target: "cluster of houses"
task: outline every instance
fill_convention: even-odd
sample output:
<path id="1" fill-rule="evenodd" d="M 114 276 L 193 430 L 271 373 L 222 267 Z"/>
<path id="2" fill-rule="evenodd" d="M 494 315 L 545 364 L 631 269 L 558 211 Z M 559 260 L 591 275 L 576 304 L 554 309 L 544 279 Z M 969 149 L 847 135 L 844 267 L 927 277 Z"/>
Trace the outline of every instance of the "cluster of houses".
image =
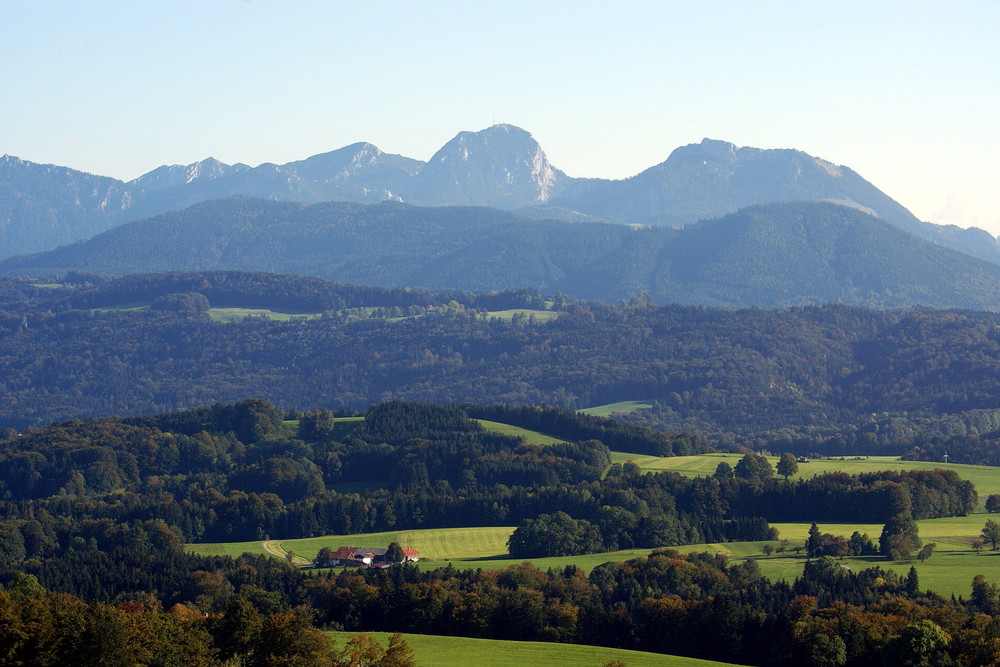
<path id="1" fill-rule="evenodd" d="M 384 548 L 354 547 L 338 547 L 337 549 L 323 548 L 312 563 L 317 568 L 340 567 L 369 567 L 386 568 L 393 564 L 386 559 L 388 549 Z M 402 547 L 402 553 L 403 557 L 402 562 L 417 562 L 420 556 L 420 552 L 408 547 Z"/>

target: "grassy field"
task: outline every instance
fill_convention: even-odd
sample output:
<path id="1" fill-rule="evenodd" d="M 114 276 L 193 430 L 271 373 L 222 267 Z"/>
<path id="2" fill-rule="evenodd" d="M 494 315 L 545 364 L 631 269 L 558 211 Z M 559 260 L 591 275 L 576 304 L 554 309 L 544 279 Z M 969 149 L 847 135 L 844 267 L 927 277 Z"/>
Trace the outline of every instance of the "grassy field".
<path id="1" fill-rule="evenodd" d="M 507 435 L 518 437 L 523 437 L 528 444 L 545 445 L 568 442 L 567 441 L 536 431 L 530 430 L 507 424 L 486 420 L 476 419 L 486 430 Z"/>
<path id="2" fill-rule="evenodd" d="M 495 317 L 504 320 L 509 320 L 513 318 L 515 314 L 519 313 L 523 314 L 526 319 L 534 314 L 536 322 L 541 323 L 547 322 L 555 319 L 559 317 L 561 313 L 556 311 L 525 309 L 508 309 L 510 310 L 492 311 L 488 311 L 487 317 L 491 318 Z"/>
<path id="3" fill-rule="evenodd" d="M 429 569 L 450 564 L 457 568 L 502 569 L 521 561 L 506 556 L 506 541 L 513 527 L 479 527 L 475 528 L 436 529 L 335 536 L 275 541 L 277 549 L 311 560 L 322 547 L 355 546 L 383 547 L 393 540 L 421 551 L 420 568 Z M 975 552 L 970 545 L 991 515 L 981 513 L 968 516 L 918 521 L 921 540 L 937 544 L 934 555 L 922 563 L 916 560 L 893 562 L 876 557 L 844 558 L 840 562 L 856 571 L 877 565 L 904 575 L 912 564 L 917 570 L 922 588 L 934 590 L 945 595 L 970 596 L 972 578 L 977 574 L 985 574 L 989 580 L 1000 580 L 1000 552 Z M 735 561 L 754 559 L 769 579 L 790 581 L 801 574 L 805 556 L 790 550 L 804 543 L 810 525 L 806 523 L 775 523 L 780 538 L 789 540 L 789 552 L 765 557 L 763 549 L 766 542 L 742 542 L 688 545 L 672 547 L 681 553 L 700 552 L 723 553 Z M 599 564 L 647 556 L 653 549 L 635 549 L 588 555 L 531 559 L 542 570 L 573 564 L 588 572 Z M 261 542 L 189 544 L 189 550 L 202 555 L 228 554 L 235 557 L 244 552 L 266 553 Z M 881 524 L 819 524 L 823 532 L 848 537 L 856 530 L 877 540 L 882 528 Z M 780 542 L 774 541 L 771 545 L 778 548 Z"/>
<path id="4" fill-rule="evenodd" d="M 887 470 L 903 471 L 910 470 L 932 470 L 938 468 L 954 470 L 961 478 L 973 482 L 981 499 L 992 493 L 1000 493 L 1000 471 L 998 467 L 913 461 L 900 461 L 898 457 L 882 456 L 874 456 L 857 459 L 852 458 L 838 459 L 819 459 L 799 464 L 799 472 L 791 478 L 808 478 L 825 472 L 842 472 L 854 474 Z M 734 467 L 741 457 L 741 454 L 720 453 L 691 456 L 665 457 L 646 456 L 621 452 L 612 452 L 612 461 L 632 460 L 644 471 L 672 471 L 690 477 L 711 475 L 722 460 Z M 778 457 L 769 457 L 772 466 L 776 466 Z"/>
<path id="5" fill-rule="evenodd" d="M 946 596 L 955 595 L 970 596 L 971 582 L 975 574 L 983 574 L 993 581 L 1000 579 L 1000 553 L 987 550 L 977 553 L 971 547 L 972 540 L 978 536 L 985 522 L 991 515 L 978 513 L 969 516 L 924 520 L 918 521 L 920 536 L 924 543 L 936 543 L 934 555 L 922 563 L 916 559 L 901 561 L 888 561 L 879 557 L 846 557 L 837 561 L 855 571 L 876 566 L 905 575 L 911 566 L 916 568 L 922 589 L 931 589 Z M 755 559 L 764 574 L 773 580 L 783 579 L 790 581 L 801 574 L 805 559 L 801 553 L 774 554 L 765 558 L 763 551 L 764 542 L 702 545 L 691 545 L 677 548 L 683 551 L 698 551 L 707 550 L 726 554 L 735 560 Z M 882 528 L 881 524 L 818 524 L 822 532 L 848 537 L 856 530 L 877 540 Z M 810 525 L 805 523 L 786 524 L 776 523 L 780 537 L 790 540 L 790 548 L 803 545 Z M 771 542 L 772 546 L 778 547 L 779 542 Z"/>
<path id="6" fill-rule="evenodd" d="M 287 321 L 292 319 L 305 318 L 312 318 L 319 317 L 321 313 L 293 313 L 276 311 L 262 308 L 233 308 L 210 308 L 208 313 L 213 321 L 222 322 L 231 322 L 254 316 L 261 316 L 278 321 Z"/>
<path id="7" fill-rule="evenodd" d="M 514 527 L 473 527 L 398 531 L 394 532 L 369 533 L 361 535 L 338 535 L 278 541 L 280 548 L 312 559 L 322 547 L 354 546 L 383 547 L 394 541 L 405 547 L 412 547 L 421 553 L 422 560 L 444 564 L 448 560 L 474 563 L 480 560 L 506 554 L 506 542 Z"/>
<path id="8" fill-rule="evenodd" d="M 208 556 L 227 555 L 235 558 L 245 553 L 262 554 L 266 555 L 268 552 L 264 549 L 262 541 L 251 541 L 249 542 L 209 543 L 190 543 L 185 546 L 186 550 L 195 554 Z"/>
<path id="9" fill-rule="evenodd" d="M 531 665 L 535 667 L 562 667 L 566 665 L 590 666 L 599 667 L 610 660 L 620 660 L 630 667 L 707 667 L 729 665 L 724 663 L 635 651 L 569 644 L 509 641 L 411 634 L 405 634 L 405 638 L 413 650 L 416 664 L 422 667 L 465 667 L 473 663 L 478 667 L 508 667 L 512 665 Z M 339 648 L 343 650 L 352 632 L 327 632 Z M 377 639 L 384 648 L 391 633 L 373 632 L 366 634 Z"/>
<path id="10" fill-rule="evenodd" d="M 321 547 L 354 546 L 383 547 L 393 540 L 421 551 L 423 569 L 450 564 L 457 568 L 501 569 L 519 561 L 507 557 L 506 543 L 513 527 L 478 527 L 470 528 L 416 530 L 275 541 L 275 547 L 311 560 Z M 932 542 L 937 545 L 933 557 L 922 563 L 916 561 L 891 562 L 875 557 L 841 559 L 843 564 L 857 571 L 875 565 L 905 574 L 911 565 L 916 567 L 922 588 L 935 590 L 945 595 L 970 595 L 972 577 L 984 573 L 990 580 L 1000 580 L 1000 552 L 975 552 L 970 545 L 990 515 L 978 512 L 970 516 L 918 521 L 920 536 L 924 543 Z M 1000 493 L 1000 467 L 901 461 L 894 457 L 868 457 L 859 459 L 822 459 L 800 464 L 796 477 L 803 478 L 826 472 L 844 472 L 851 474 L 877 471 L 946 468 L 973 482 L 982 500 L 991 493 Z M 752 558 L 757 561 L 763 573 L 773 580 L 785 579 L 791 581 L 801 573 L 805 557 L 792 551 L 765 557 L 763 550 L 764 542 L 705 544 L 673 547 L 682 552 L 703 551 L 726 554 L 736 561 Z M 672 471 L 688 476 L 710 475 L 723 459 L 735 467 L 739 454 L 713 454 L 667 458 L 612 452 L 612 461 L 633 461 L 646 471 Z M 560 568 L 573 564 L 587 571 L 602 563 L 647 556 L 653 549 L 636 549 L 601 554 L 534 559 L 533 563 L 541 569 Z M 236 556 L 244 552 L 267 553 L 260 542 L 188 545 L 190 550 L 202 554 L 227 554 Z M 480 420 L 487 429 L 525 437 L 529 443 L 548 444 L 561 441 L 548 435 L 500 423 Z M 819 524 L 823 532 L 848 537 L 856 530 L 877 540 L 882 528 L 881 524 Z M 807 523 L 773 524 L 792 549 L 804 543 L 809 527 Z M 378 482 L 354 482 L 336 487 L 341 492 L 363 491 Z M 338 428 L 354 428 L 362 418 L 337 418 Z"/>
<path id="11" fill-rule="evenodd" d="M 608 417 L 614 414 L 628 414 L 637 410 L 651 408 L 652 404 L 642 401 L 625 401 L 578 410 L 579 413 L 602 417 Z"/>

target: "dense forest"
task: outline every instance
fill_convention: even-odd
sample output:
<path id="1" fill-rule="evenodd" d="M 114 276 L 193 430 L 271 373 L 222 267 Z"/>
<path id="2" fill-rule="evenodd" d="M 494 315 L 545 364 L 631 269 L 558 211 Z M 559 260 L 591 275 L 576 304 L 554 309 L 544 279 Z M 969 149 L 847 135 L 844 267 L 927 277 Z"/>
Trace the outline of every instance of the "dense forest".
<path id="1" fill-rule="evenodd" d="M 978 580 L 968 601 L 949 601 L 921 590 L 914 571 L 904 577 L 878 567 L 853 574 L 829 558 L 814 559 L 796 582 L 769 583 L 751 562 L 729 566 L 724 556 L 688 555 L 661 549 L 644 558 L 598 566 L 588 575 L 574 567 L 543 572 L 527 563 L 493 571 L 422 570 L 404 564 L 385 570 L 314 572 L 268 556 L 204 557 L 185 552 L 184 541 L 283 538 L 407 528 L 474 525 L 518 525 L 509 547 L 514 557 L 711 541 L 776 539 L 768 521 L 884 522 L 881 547 L 897 543 L 915 519 L 966 514 L 977 505 L 975 489 L 950 471 L 819 475 L 803 481 L 781 480 L 761 457 L 748 453 L 733 470 L 723 465 L 711 477 L 687 478 L 671 473 L 641 474 L 634 464 L 612 464 L 600 433 L 624 446 L 705 449 L 705 441 L 688 434 L 674 436 L 552 408 L 441 405 L 392 401 L 372 406 L 361 418 L 339 419 L 327 409 L 285 412 L 255 399 L 155 415 L 69 421 L 17 434 L 7 429 L 0 441 L 0 586 L 0 629 L 13 656 L 43 652 L 53 665 L 94 645 L 95 656 L 129 645 L 155 660 L 207 665 L 239 655 L 245 664 L 278 664 L 277 650 L 311 656 L 306 664 L 331 664 L 311 627 L 411 632 L 511 639 L 591 643 L 758 664 L 817 663 L 826 651 L 831 664 L 869 664 L 927 654 L 969 665 L 1000 654 L 1000 638 L 983 614 L 1000 610 L 996 587 Z M 532 447 L 519 438 L 486 431 L 470 414 L 487 414 L 493 419 L 542 424 L 567 443 Z M 710 631 L 716 642 L 692 641 Z M 865 536 L 858 548 L 876 548 Z M 338 491 L 349 480 L 354 490 Z"/>
<path id="2" fill-rule="evenodd" d="M 921 310 L 874 311 L 835 305 L 777 310 L 720 310 L 675 306 L 657 307 L 642 299 L 619 305 L 574 302 L 557 295 L 549 299 L 529 290 L 485 294 L 363 287 L 268 274 L 219 273 L 150 275 L 112 279 L 73 273 L 61 287 L 38 287 L 20 280 L 0 281 L 0 425 L 21 430 L 61 420 L 111 414 L 134 415 L 261 397 L 286 410 L 316 407 L 356 412 L 387 398 L 458 403 L 546 404 L 569 410 L 627 400 L 643 400 L 652 406 L 621 418 L 659 430 L 694 433 L 721 447 L 744 446 L 803 454 L 906 454 L 926 458 L 948 451 L 953 461 L 984 462 L 992 456 L 978 442 L 992 442 L 1000 428 L 996 397 L 1000 391 L 1000 316 L 982 312 Z M 317 317 L 278 321 L 257 316 L 222 324 L 206 315 L 204 307 L 241 306 L 314 313 Z M 491 317 L 490 311 L 515 308 L 547 312 L 553 319 Z"/>

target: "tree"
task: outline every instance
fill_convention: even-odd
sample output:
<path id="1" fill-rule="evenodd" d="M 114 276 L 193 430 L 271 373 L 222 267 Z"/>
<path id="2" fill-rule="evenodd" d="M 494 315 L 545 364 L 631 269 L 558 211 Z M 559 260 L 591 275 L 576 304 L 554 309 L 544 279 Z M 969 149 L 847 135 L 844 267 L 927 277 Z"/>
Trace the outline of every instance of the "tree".
<path id="1" fill-rule="evenodd" d="M 766 457 L 762 455 L 753 453 L 748 453 L 743 456 L 737 464 L 734 471 L 736 477 L 753 481 L 765 481 L 773 478 L 773 469 L 770 463 Z"/>
<path id="2" fill-rule="evenodd" d="M 806 549 L 807 557 L 818 556 L 822 546 L 822 539 L 820 531 L 817 524 L 813 523 L 809 530 L 807 540 L 805 545 Z"/>
<path id="3" fill-rule="evenodd" d="M 327 409 L 318 409 L 302 415 L 300 418 L 297 433 L 298 437 L 308 442 L 313 442 L 326 439 L 332 436 L 335 431 L 336 425 L 333 413 Z"/>
<path id="4" fill-rule="evenodd" d="M 1000 494 L 990 494 L 987 499 L 985 505 L 986 510 L 991 513 L 995 513 L 1000 512 Z"/>
<path id="5" fill-rule="evenodd" d="M 732 479 L 734 476 L 734 472 L 732 467 L 727 461 L 722 461 L 717 466 L 713 476 L 716 479 L 721 480 Z"/>
<path id="6" fill-rule="evenodd" d="M 777 465 L 777 473 L 786 479 L 798 472 L 798 464 L 796 458 L 793 454 L 786 452 L 781 455 Z"/>
<path id="7" fill-rule="evenodd" d="M 333 666 L 334 662 L 334 647 L 329 638 L 303 618 L 295 614 L 278 614 L 267 619 L 261 627 L 259 644 L 254 652 L 255 659 L 253 664 L 263 667 L 290 667 Z"/>
<path id="8" fill-rule="evenodd" d="M 998 594 L 996 585 L 987 582 L 983 574 L 979 574 L 974 577 L 972 584 L 972 592 L 969 601 L 969 603 L 972 608 L 987 614 L 992 614 L 996 612 Z"/>
<path id="9" fill-rule="evenodd" d="M 603 548 L 600 536 L 595 526 L 588 521 L 574 519 L 564 512 L 558 511 L 550 515 L 542 514 L 536 519 L 525 519 L 511 535 L 507 542 L 509 553 L 516 558 L 528 558 L 548 556 L 561 556 L 600 552 Z"/>
<path id="10" fill-rule="evenodd" d="M 922 562 L 926 560 L 931 557 L 936 546 L 936 543 L 926 543 L 921 549 L 917 556 L 918 560 Z"/>
<path id="11" fill-rule="evenodd" d="M 770 557 L 774 550 L 774 546 L 769 543 L 765 543 L 762 548 L 763 552 L 766 557 Z"/>
<path id="12" fill-rule="evenodd" d="M 854 531 L 851 536 L 848 543 L 850 554 L 856 556 L 876 554 L 877 550 L 867 534 L 862 535 L 859 531 Z"/>
<path id="13" fill-rule="evenodd" d="M 908 513 L 901 513 L 892 517 L 884 524 L 882 533 L 879 539 L 879 548 L 881 554 L 891 560 L 899 560 L 909 557 L 913 551 L 921 546 L 921 542 L 919 538 L 917 524 Z"/>
<path id="14" fill-rule="evenodd" d="M 363 632 L 350 636 L 347 642 L 347 662 L 340 661 L 350 667 L 367 667 L 380 664 L 385 655 L 385 651 L 374 637 Z"/>
<path id="15" fill-rule="evenodd" d="M 1000 523 L 993 520 L 987 520 L 981 532 L 981 536 L 984 541 L 990 543 L 992 551 L 997 551 L 1000 543 Z"/>
<path id="16" fill-rule="evenodd" d="M 379 667 L 415 667 L 416 664 L 412 649 L 401 633 L 395 633 L 389 637 L 387 649 L 384 656 L 379 664 Z"/>
<path id="17" fill-rule="evenodd" d="M 950 641 L 949 637 L 942 628 L 929 619 L 923 619 L 910 624 L 896 637 L 889 642 L 886 647 L 886 655 L 889 664 L 919 667 L 944 664 L 947 659 L 945 649 Z"/>
<path id="18" fill-rule="evenodd" d="M 390 543 L 384 557 L 386 562 L 393 563 L 401 563 L 405 558 L 405 553 L 399 543 L 394 541 Z"/>
<path id="19" fill-rule="evenodd" d="M 210 617 L 210 627 L 220 659 L 226 661 L 233 659 L 247 663 L 259 644 L 263 622 L 257 609 L 247 599 L 238 597 L 233 599 L 227 607 L 225 614 L 215 617 Z"/>

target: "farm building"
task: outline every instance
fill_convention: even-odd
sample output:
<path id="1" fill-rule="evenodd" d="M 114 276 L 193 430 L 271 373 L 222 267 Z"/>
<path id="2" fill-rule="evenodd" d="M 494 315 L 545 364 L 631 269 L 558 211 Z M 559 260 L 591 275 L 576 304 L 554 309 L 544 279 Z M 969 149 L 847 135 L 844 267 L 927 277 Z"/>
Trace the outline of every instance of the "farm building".
<path id="1" fill-rule="evenodd" d="M 386 566 L 389 564 L 385 559 L 387 548 L 349 547 L 339 547 L 335 549 L 324 547 L 313 561 L 314 567 L 377 567 Z M 403 550 L 403 562 L 417 562 L 420 556 L 419 552 L 406 546 Z"/>

